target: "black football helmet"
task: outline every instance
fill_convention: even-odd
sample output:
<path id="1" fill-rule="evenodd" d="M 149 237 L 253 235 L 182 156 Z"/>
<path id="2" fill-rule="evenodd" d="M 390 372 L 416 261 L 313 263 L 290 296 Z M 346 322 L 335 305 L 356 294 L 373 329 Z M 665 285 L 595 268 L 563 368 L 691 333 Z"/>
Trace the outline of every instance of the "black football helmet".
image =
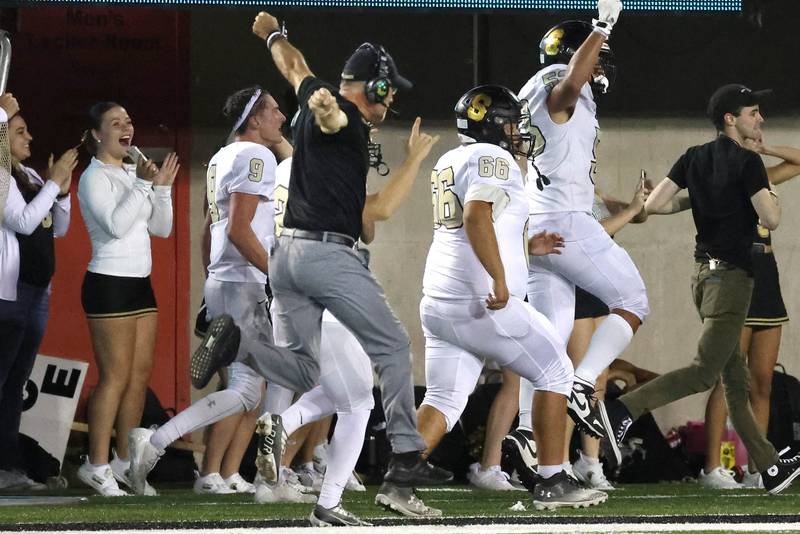
<path id="1" fill-rule="evenodd" d="M 533 151 L 530 129 L 530 117 L 527 102 L 518 98 L 511 90 L 499 85 L 481 85 L 470 90 L 459 98 L 454 110 L 459 134 L 463 141 L 494 144 L 512 153 L 530 158 Z M 505 127 L 512 124 L 517 125 L 517 131 Z"/>
<path id="2" fill-rule="evenodd" d="M 540 56 L 540 62 L 543 67 L 555 64 L 568 64 L 573 55 L 593 30 L 593 26 L 586 21 L 570 20 L 558 24 L 546 32 L 539 44 Z M 595 93 L 607 93 L 615 82 L 617 71 L 613 53 L 609 45 L 606 41 L 602 46 L 599 58 L 599 63 L 603 71 L 602 75 L 593 75 L 592 88 Z"/>

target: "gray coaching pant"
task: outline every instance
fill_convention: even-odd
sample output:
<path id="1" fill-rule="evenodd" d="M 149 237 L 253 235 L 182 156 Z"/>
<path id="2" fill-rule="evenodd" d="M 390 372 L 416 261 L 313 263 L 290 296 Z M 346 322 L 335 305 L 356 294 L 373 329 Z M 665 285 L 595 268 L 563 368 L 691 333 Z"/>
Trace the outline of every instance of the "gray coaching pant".
<path id="1" fill-rule="evenodd" d="M 375 366 L 379 379 L 387 422 L 387 433 L 395 453 L 425 450 L 425 444 L 416 429 L 416 424 L 409 341 L 407 333 L 388 305 L 382 289 L 358 254 L 352 249 L 340 244 L 281 236 L 277 240 L 270 262 L 270 282 L 274 297 L 273 312 L 275 340 L 281 347 L 245 342 L 252 359 L 249 363 L 269 380 L 299 392 L 307 391 L 318 383 L 322 312 L 327 309 L 354 334 Z"/>

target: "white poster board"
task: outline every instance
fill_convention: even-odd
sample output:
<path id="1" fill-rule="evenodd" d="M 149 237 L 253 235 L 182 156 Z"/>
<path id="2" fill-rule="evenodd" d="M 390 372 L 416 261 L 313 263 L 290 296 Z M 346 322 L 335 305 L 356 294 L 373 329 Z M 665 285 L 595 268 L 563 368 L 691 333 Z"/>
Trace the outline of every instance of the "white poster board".
<path id="1" fill-rule="evenodd" d="M 88 363 L 80 361 L 41 355 L 37 355 L 32 372 L 25 388 L 23 411 L 21 421 L 20 432 L 38 441 L 40 445 L 63 465 L 64 456 L 76 409 L 88 368 Z"/>

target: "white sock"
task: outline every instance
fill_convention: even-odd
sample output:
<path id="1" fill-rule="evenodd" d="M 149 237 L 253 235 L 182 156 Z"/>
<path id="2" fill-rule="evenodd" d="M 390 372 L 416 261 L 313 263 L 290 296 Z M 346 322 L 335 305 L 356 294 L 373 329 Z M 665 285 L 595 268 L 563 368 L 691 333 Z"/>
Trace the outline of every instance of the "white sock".
<path id="1" fill-rule="evenodd" d="M 371 410 L 359 410 L 352 413 L 337 413 L 337 422 L 332 438 L 328 447 L 328 463 L 318 501 L 319 505 L 325 508 L 332 508 L 340 502 L 342 493 L 349 477 L 355 467 L 363 445 L 365 431 Z"/>
<path id="2" fill-rule="evenodd" d="M 531 381 L 524 378 L 520 377 L 519 402 L 519 421 L 518 428 L 530 431 L 533 429 L 532 418 L 532 409 L 534 394 L 534 387 Z"/>
<path id="3" fill-rule="evenodd" d="M 580 460 L 581 461 L 592 466 L 601 464 L 599 458 L 593 457 L 591 457 L 587 455 L 581 450 L 579 450 Z"/>
<path id="4" fill-rule="evenodd" d="M 241 395 L 234 391 L 226 389 L 209 395 L 193 404 L 178 414 L 156 430 L 150 439 L 150 443 L 160 451 L 166 450 L 167 446 L 177 440 L 182 436 L 221 420 L 233 414 L 243 412 L 244 406 Z"/>
<path id="5" fill-rule="evenodd" d="M 564 469 L 562 464 L 548 466 L 538 465 L 537 471 L 540 476 L 545 479 L 549 478 L 563 471 Z"/>
<path id="6" fill-rule="evenodd" d="M 594 386 L 597 378 L 630 343 L 633 337 L 633 330 L 627 321 L 617 314 L 612 313 L 598 326 L 591 339 L 590 344 L 583 360 L 575 371 L 576 377 Z"/>
<path id="7" fill-rule="evenodd" d="M 281 414 L 284 429 L 287 435 L 289 436 L 302 426 L 309 423 L 316 421 L 334 413 L 335 409 L 333 403 L 324 392 L 321 386 L 316 387 L 302 395 L 299 399 Z"/>
<path id="8" fill-rule="evenodd" d="M 561 464 L 561 468 L 566 471 L 569 472 L 572 468 L 572 466 L 570 462 L 568 461 L 566 461 Z"/>
<path id="9" fill-rule="evenodd" d="M 291 406 L 294 395 L 294 391 L 274 383 L 269 383 L 267 387 L 263 409 L 263 411 L 275 414 L 281 414 Z"/>

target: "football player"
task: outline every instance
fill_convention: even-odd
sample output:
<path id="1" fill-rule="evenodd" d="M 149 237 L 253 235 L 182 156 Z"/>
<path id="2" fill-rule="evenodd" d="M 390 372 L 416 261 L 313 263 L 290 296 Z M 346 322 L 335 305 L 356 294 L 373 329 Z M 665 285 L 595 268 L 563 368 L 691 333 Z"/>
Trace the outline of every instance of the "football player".
<path id="1" fill-rule="evenodd" d="M 596 378 L 627 346 L 650 310 L 643 280 L 627 252 L 614 242 L 592 215 L 599 129 L 596 113 L 596 97 L 611 89 L 615 76 L 615 67 L 608 39 L 622 7 L 620 0 L 598 0 L 599 18 L 593 22 L 571 21 L 560 23 L 546 33 L 540 44 L 540 61 L 543 66 L 521 89 L 519 96 L 530 103 L 535 150 L 529 165 L 528 193 L 530 212 L 529 235 L 548 229 L 562 234 L 566 243 L 564 254 L 531 257 L 528 286 L 529 302 L 551 320 L 561 339 L 569 339 L 574 319 L 575 285 L 579 286 L 604 301 L 612 312 L 594 332 L 584 359 L 575 370 L 575 380 L 568 403 L 569 413 L 581 430 L 598 438 L 608 434 L 609 423 L 603 407 L 593 396 Z M 530 428 L 531 385 L 522 380 L 520 394 L 521 426 Z M 614 454 L 619 458 L 619 450 L 614 446 Z"/>
<path id="2" fill-rule="evenodd" d="M 268 264 L 268 251 L 274 240 L 273 192 L 275 185 L 276 158 L 270 148 L 284 143 L 281 131 L 285 118 L 273 97 L 258 86 L 237 91 L 226 101 L 225 114 L 234 122 L 231 131 L 232 142 L 219 150 L 209 162 L 207 174 L 207 195 L 211 225 L 210 261 L 204 294 L 209 319 L 228 313 L 241 328 L 242 336 L 253 339 L 272 338 L 272 331 L 265 305 Z M 129 437 L 131 456 L 130 478 L 135 492 L 141 494 L 144 490 L 146 478 L 168 445 L 182 436 L 233 414 L 253 410 L 260 405 L 264 379 L 245 362 L 241 350 L 236 360 L 228 366 L 228 387 L 196 402 L 156 430 L 141 428 L 131 430 Z"/>
<path id="3" fill-rule="evenodd" d="M 320 377 L 318 386 L 305 393 L 290 407 L 281 413 L 280 424 L 286 435 L 290 435 L 301 426 L 337 413 L 337 421 L 328 451 L 328 463 L 317 504 L 309 518 L 312 526 L 346 526 L 369 525 L 342 507 L 341 496 L 360 454 L 370 413 L 374 405 L 372 392 L 373 377 L 370 359 L 352 332 L 326 310 L 323 315 L 320 354 Z M 362 242 L 369 243 L 374 239 L 376 221 L 389 218 L 406 198 L 417 174 L 418 165 L 403 165 L 381 191 L 372 195 L 363 214 Z M 290 171 L 289 162 L 283 161 L 278 169 L 275 194 L 275 216 L 276 236 L 282 231 L 284 210 L 289 196 Z M 426 506 L 417 499 L 414 507 L 403 506 L 406 500 L 384 495 L 389 489 L 384 488 L 376 498 L 377 502 L 409 516 L 439 516 L 441 511 Z M 421 119 L 417 117 L 407 143 L 407 152 L 421 162 L 440 138 L 420 132 Z M 259 433 L 264 434 L 267 428 L 274 427 L 275 414 L 265 413 L 259 420 Z M 257 463 L 275 461 L 272 454 L 259 450 Z M 368 268 L 368 252 L 362 248 L 358 252 L 363 264 Z M 260 492 L 268 491 L 271 486 L 266 485 Z"/>
<path id="4" fill-rule="evenodd" d="M 573 384 L 573 369 L 563 341 L 546 317 L 524 302 L 528 273 L 528 255 L 558 255 L 563 242 L 559 235 L 543 231 L 528 238 L 528 212 L 523 176 L 514 157 L 529 155 L 532 149 L 527 104 L 501 85 L 483 85 L 473 88 L 460 98 L 455 108 L 457 128 L 462 145 L 442 155 L 431 174 L 435 232 L 426 263 L 420 312 L 425 341 L 427 393 L 418 411 L 418 428 L 430 453 L 458 420 L 479 377 L 485 358 L 491 359 L 532 382 L 537 391 L 535 424 L 539 441 L 539 465 L 533 500 L 537 509 L 566 506 L 581 507 L 599 504 L 608 498 L 604 492 L 583 489 L 563 471 L 561 464 L 566 416 L 566 403 Z"/>

